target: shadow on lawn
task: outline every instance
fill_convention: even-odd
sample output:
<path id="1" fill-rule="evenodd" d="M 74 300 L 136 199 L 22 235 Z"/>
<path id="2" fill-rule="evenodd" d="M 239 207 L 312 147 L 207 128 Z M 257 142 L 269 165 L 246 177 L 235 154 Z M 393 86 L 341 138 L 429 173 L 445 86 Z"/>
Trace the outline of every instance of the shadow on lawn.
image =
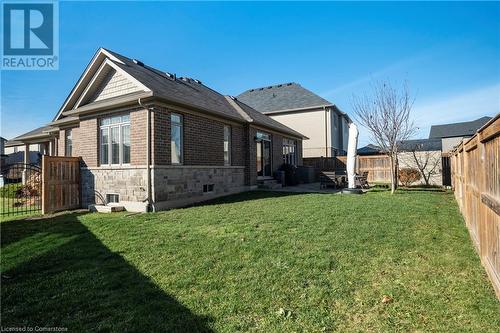
<path id="1" fill-rule="evenodd" d="M 196 315 L 162 290 L 130 264 L 118 253 L 112 252 L 85 227 L 78 219 L 78 214 L 69 214 L 49 219 L 22 219 L 1 223 L 2 272 L 1 307 L 2 327 L 22 326 L 57 327 L 67 327 L 69 331 L 96 331 L 177 332 L 212 332 L 208 326 L 210 319 Z"/>
<path id="2" fill-rule="evenodd" d="M 254 191 L 250 191 L 234 194 L 233 194 L 218 198 L 197 203 L 187 207 L 207 206 L 231 203 L 243 202 L 253 200 L 284 197 L 301 195 L 314 194 L 322 194 L 320 193 L 314 193 L 292 192 L 285 192 L 263 191 L 256 190 Z"/>

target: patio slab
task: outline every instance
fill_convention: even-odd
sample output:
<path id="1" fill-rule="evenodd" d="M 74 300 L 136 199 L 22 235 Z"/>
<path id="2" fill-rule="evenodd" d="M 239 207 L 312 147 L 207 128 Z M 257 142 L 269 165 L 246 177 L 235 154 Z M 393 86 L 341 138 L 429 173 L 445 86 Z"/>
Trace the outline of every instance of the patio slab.
<path id="1" fill-rule="evenodd" d="M 301 193 L 324 193 L 333 194 L 340 193 L 342 189 L 336 189 L 332 187 L 322 188 L 320 188 L 320 182 L 316 182 L 314 183 L 301 184 L 294 186 L 288 186 L 280 188 L 272 189 L 266 189 L 266 191 L 284 192 Z"/>

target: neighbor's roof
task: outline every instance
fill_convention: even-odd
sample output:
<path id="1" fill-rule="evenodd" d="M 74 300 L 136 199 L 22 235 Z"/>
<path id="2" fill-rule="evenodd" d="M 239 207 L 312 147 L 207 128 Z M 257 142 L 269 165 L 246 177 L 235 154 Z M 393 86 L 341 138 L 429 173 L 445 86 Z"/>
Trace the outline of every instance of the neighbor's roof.
<path id="1" fill-rule="evenodd" d="M 17 146 L 24 144 L 22 141 L 25 140 L 34 139 L 44 137 L 50 135 L 46 132 L 52 129 L 52 127 L 50 126 L 42 126 L 30 131 L 20 135 L 6 142 L 6 147 Z"/>
<path id="2" fill-rule="evenodd" d="M 435 138 L 433 139 L 423 139 L 407 140 L 399 142 L 398 145 L 399 151 L 406 152 L 415 150 L 416 151 L 442 151 L 442 140 L 439 138 Z M 368 144 L 367 146 L 362 147 L 357 150 L 357 155 L 375 155 L 383 153 L 381 148 L 377 146 L 372 144 Z"/>
<path id="3" fill-rule="evenodd" d="M 425 139 L 407 140 L 400 142 L 398 146 L 400 151 L 442 151 L 442 140 L 439 138 L 434 138 L 432 139 Z"/>
<path id="4" fill-rule="evenodd" d="M 360 155 L 373 155 L 380 154 L 382 153 L 380 147 L 377 146 L 372 144 L 367 144 L 369 145 L 357 149 L 357 154 Z"/>
<path id="5" fill-rule="evenodd" d="M 471 121 L 467 122 L 455 123 L 439 125 L 432 125 L 430 131 L 429 138 L 441 138 L 452 137 L 471 136 L 475 134 L 477 130 L 489 121 L 492 118 L 487 116 Z"/>
<path id="6" fill-rule="evenodd" d="M 285 83 L 272 86 L 252 89 L 248 90 L 237 96 L 239 100 L 259 111 L 265 113 L 276 111 L 308 108 L 326 106 L 333 106 L 333 104 L 327 100 L 304 88 L 300 84 L 294 83 Z"/>
<path id="7" fill-rule="evenodd" d="M 131 59 L 106 49 L 107 51 L 124 63 L 114 62 L 115 64 L 153 91 L 153 96 L 160 97 L 172 102 L 203 109 L 208 111 L 214 114 L 248 123 L 249 119 L 235 109 L 222 94 L 204 85 L 201 81 L 189 78 L 174 78 L 161 71 L 141 63 L 137 63 Z M 254 123 L 289 134 L 300 137 L 305 137 L 305 136 L 274 120 L 257 112 L 247 105 L 243 109 L 252 119 Z"/>

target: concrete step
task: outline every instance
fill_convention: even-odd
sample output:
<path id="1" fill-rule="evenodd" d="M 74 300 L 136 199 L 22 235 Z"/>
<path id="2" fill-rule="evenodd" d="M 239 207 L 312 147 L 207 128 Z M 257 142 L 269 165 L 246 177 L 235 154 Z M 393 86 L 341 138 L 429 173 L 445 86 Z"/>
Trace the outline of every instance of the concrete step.
<path id="1" fill-rule="evenodd" d="M 277 189 L 282 188 L 282 184 L 280 183 L 277 182 L 279 181 L 272 179 L 268 180 L 259 180 L 257 185 L 259 189 Z"/>
<path id="2" fill-rule="evenodd" d="M 92 204 L 88 206 L 89 211 L 93 212 L 108 213 L 124 211 L 125 210 L 124 206 L 116 205 L 100 205 Z"/>

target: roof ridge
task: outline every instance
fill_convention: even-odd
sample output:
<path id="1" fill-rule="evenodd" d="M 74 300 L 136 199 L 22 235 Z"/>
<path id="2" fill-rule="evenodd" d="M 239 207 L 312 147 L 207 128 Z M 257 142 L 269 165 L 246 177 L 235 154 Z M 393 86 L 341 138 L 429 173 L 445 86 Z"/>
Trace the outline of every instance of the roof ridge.
<path id="1" fill-rule="evenodd" d="M 228 102 L 243 118 L 249 122 L 253 122 L 253 119 L 235 102 L 235 98 L 231 96 L 225 95 L 224 96 L 225 98 Z"/>
<path id="2" fill-rule="evenodd" d="M 299 86 L 301 85 L 295 82 L 287 82 L 285 83 L 277 84 L 254 88 L 246 90 L 245 92 L 251 92 L 256 90 L 260 90 L 269 89 L 286 86 L 296 85 Z"/>
<path id="3" fill-rule="evenodd" d="M 461 124 L 474 123 L 474 122 L 482 120 L 488 118 L 486 119 L 490 119 L 492 118 L 488 116 L 484 116 L 473 120 L 458 122 L 442 124 L 433 125 L 430 127 L 437 126 L 443 126 L 456 125 Z"/>

